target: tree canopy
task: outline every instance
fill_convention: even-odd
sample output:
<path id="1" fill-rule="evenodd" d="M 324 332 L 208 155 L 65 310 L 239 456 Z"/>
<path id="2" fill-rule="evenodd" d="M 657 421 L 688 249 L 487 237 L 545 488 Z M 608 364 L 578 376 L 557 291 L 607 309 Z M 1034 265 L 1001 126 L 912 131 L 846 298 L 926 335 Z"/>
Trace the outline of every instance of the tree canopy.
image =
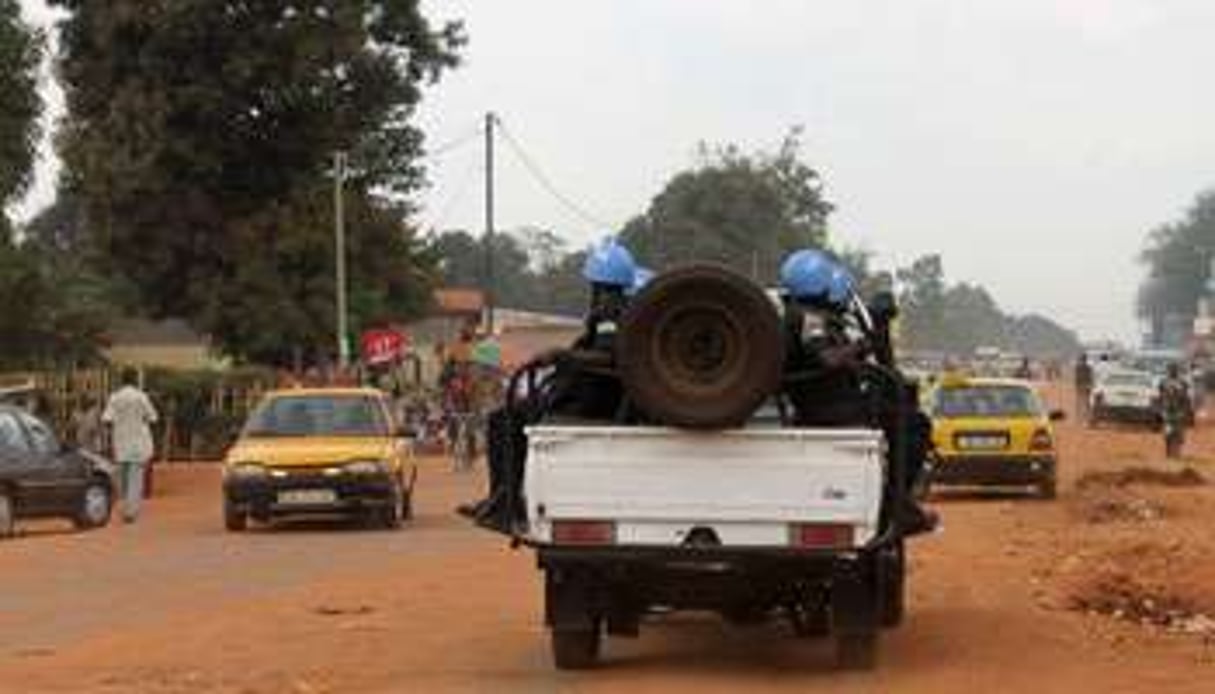
<path id="1" fill-rule="evenodd" d="M 464 33 L 457 22 L 434 28 L 413 0 L 266 0 L 254 3 L 219 0 L 51 0 L 70 12 L 61 25 L 61 68 L 69 111 L 60 137 L 67 191 L 81 200 L 91 243 L 113 270 L 131 281 L 153 316 L 183 316 L 237 358 L 284 363 L 304 349 L 309 360 L 326 356 L 333 328 L 332 153 L 349 152 L 347 194 L 353 327 L 415 315 L 426 303 L 434 265 L 407 223 L 411 208 L 403 201 L 423 183 L 422 134 L 411 122 L 424 88 L 457 64 Z"/>
<path id="2" fill-rule="evenodd" d="M 1046 317 L 1034 314 L 1019 316 L 1005 314 L 983 286 L 967 283 L 950 284 L 946 281 L 943 263 L 939 255 L 931 254 L 916 259 L 910 266 L 897 270 L 896 276 L 900 284 L 900 340 L 903 348 L 957 354 L 971 354 L 977 347 L 990 346 L 1024 354 L 1044 356 L 1069 356 L 1080 349 L 1079 339 L 1075 334 Z"/>
<path id="3" fill-rule="evenodd" d="M 1079 349 L 1078 338 L 1042 315 L 1014 316 L 1003 313 L 986 290 L 974 284 L 948 284 L 940 255 L 926 255 L 894 274 L 875 271 L 871 266 L 872 255 L 865 250 L 832 248 L 826 229 L 832 205 L 824 199 L 819 174 L 801 158 L 800 130 L 791 130 L 775 153 L 742 154 L 735 146 L 702 149 L 702 159 L 694 168 L 675 174 L 652 200 L 647 211 L 631 220 L 619 235 L 641 262 L 659 271 L 689 261 L 714 260 L 770 286 L 775 284 L 780 264 L 791 250 L 809 247 L 826 248 L 852 271 L 864 296 L 900 283 L 902 311 L 901 332 L 906 348 L 963 353 L 987 344 L 1032 354 L 1063 355 Z M 494 296 L 501 306 L 576 315 L 585 311 L 588 289 L 580 274 L 586 250 L 571 251 L 552 230 L 524 229 L 494 237 Z M 451 286 L 484 287 L 486 253 L 483 240 L 460 230 L 434 236 L 430 247 L 439 258 L 444 282 Z"/>
<path id="4" fill-rule="evenodd" d="M 26 369 L 50 366 L 87 364 L 101 359 L 100 347 L 115 315 L 115 302 L 112 285 L 72 256 L 56 254 L 37 243 L 16 244 L 0 240 L 0 297 L 4 297 L 4 310 L 0 312 L 0 368 Z"/>
<path id="5" fill-rule="evenodd" d="M 41 60 L 44 37 L 21 20 L 18 0 L 0 0 L 0 236 L 7 238 L 11 230 L 5 210 L 25 192 L 31 182 L 39 130 L 38 122 L 42 109 L 42 101 L 38 91 L 38 70 Z"/>
<path id="6" fill-rule="evenodd" d="M 1215 190 L 1200 193 L 1190 207 L 1180 219 L 1162 225 L 1151 231 L 1139 259 L 1148 272 L 1138 292 L 1138 311 L 1140 316 L 1150 321 L 1158 339 L 1167 320 L 1173 315 L 1187 321 L 1195 316 L 1199 299 L 1205 294 L 1210 262 L 1215 258 Z"/>
<path id="7" fill-rule="evenodd" d="M 493 292 L 495 303 L 503 307 L 571 315 L 580 314 L 586 306 L 587 290 L 580 274 L 586 251 L 569 251 L 564 241 L 552 231 L 528 227 L 494 235 L 493 247 Z M 440 233 L 431 240 L 430 248 L 439 259 L 442 281 L 446 286 L 484 288 L 486 275 L 484 242 L 465 231 L 456 230 Z"/>
<path id="8" fill-rule="evenodd" d="M 826 220 L 833 206 L 823 198 L 821 177 L 816 170 L 802 159 L 801 129 L 791 129 L 775 152 L 742 153 L 735 145 L 716 148 L 701 147 L 701 162 L 690 170 L 675 175 L 654 198 L 645 213 L 628 222 L 620 236 L 640 258 L 657 270 L 693 260 L 716 261 L 763 282 L 774 281 L 781 261 L 790 250 L 827 245 Z"/>

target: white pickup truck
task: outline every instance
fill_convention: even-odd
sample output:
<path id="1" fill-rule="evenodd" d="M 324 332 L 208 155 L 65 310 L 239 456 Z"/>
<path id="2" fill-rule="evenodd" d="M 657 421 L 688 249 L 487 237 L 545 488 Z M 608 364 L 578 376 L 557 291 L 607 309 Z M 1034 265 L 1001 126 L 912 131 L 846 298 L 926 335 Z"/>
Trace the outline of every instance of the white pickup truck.
<path id="1" fill-rule="evenodd" d="M 903 540 L 892 531 L 882 532 L 886 469 L 885 442 L 880 431 L 861 429 L 813 429 L 752 427 L 710 433 L 659 427 L 558 425 L 530 426 L 522 498 L 526 519 L 516 539 L 535 548 L 546 577 L 546 620 L 551 629 L 553 656 L 559 668 L 585 668 L 597 661 L 602 635 L 636 636 L 643 617 L 657 610 L 688 609 L 717 611 L 730 621 L 752 621 L 785 616 L 799 635 L 833 635 L 841 667 L 866 668 L 873 665 L 878 630 L 899 623 L 903 609 Z"/>
<path id="2" fill-rule="evenodd" d="M 545 577 L 545 612 L 555 663 L 560 669 L 587 668 L 598 660 L 603 635 L 636 636 L 647 615 L 674 610 L 713 611 L 733 623 L 783 618 L 799 636 L 831 636 L 841 667 L 871 668 L 880 631 L 901 622 L 904 606 L 904 538 L 928 529 L 930 518 L 909 499 L 928 445 L 929 424 L 917 407 L 918 395 L 894 365 L 888 339 L 893 301 L 876 302 L 872 313 L 854 296 L 852 306 L 828 313 L 785 297 L 772 298 L 750 280 L 718 266 L 692 265 L 671 269 L 653 279 L 604 330 L 602 314 L 621 310 L 620 288 L 593 286 L 588 330 L 569 348 L 538 356 L 513 374 L 505 406 L 489 416 L 489 495 L 460 509 L 477 523 L 535 549 Z"/>

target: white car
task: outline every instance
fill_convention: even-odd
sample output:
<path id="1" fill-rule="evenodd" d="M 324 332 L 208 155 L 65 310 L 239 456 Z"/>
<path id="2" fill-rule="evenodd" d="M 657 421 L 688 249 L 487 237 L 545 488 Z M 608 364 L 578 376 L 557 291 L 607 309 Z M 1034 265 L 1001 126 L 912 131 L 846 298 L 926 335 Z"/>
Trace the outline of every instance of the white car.
<path id="1" fill-rule="evenodd" d="M 1151 373 L 1141 371 L 1121 370 L 1100 371 L 1090 398 L 1090 410 L 1089 425 L 1096 425 L 1104 421 L 1125 422 L 1157 426 L 1160 421 L 1158 394 L 1158 378 Z"/>

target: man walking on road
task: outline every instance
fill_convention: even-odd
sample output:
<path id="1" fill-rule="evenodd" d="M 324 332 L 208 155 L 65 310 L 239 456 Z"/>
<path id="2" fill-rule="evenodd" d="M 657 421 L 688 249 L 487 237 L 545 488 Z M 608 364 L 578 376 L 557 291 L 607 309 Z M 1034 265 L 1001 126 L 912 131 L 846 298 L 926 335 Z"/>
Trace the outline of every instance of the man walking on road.
<path id="1" fill-rule="evenodd" d="M 1078 420 L 1086 419 L 1088 415 L 1090 399 L 1094 377 L 1092 368 L 1088 361 L 1086 354 L 1081 354 L 1074 368 L 1074 381 L 1076 401 L 1076 415 Z"/>
<path id="2" fill-rule="evenodd" d="M 112 444 L 114 457 L 119 473 L 118 478 L 122 503 L 122 517 L 125 523 L 133 523 L 138 517 L 142 498 L 145 467 L 153 456 L 154 450 L 150 425 L 157 421 L 158 415 L 146 394 L 137 387 L 138 375 L 134 369 L 125 369 L 121 376 L 122 387 L 111 395 L 102 416 L 102 421 L 112 426 Z"/>
<path id="3" fill-rule="evenodd" d="M 1185 438 L 1185 430 L 1193 417 L 1192 402 L 1187 382 L 1182 378 L 1179 364 L 1169 364 L 1166 378 L 1159 385 L 1159 396 L 1161 420 L 1165 439 L 1166 455 L 1170 459 L 1180 457 Z"/>

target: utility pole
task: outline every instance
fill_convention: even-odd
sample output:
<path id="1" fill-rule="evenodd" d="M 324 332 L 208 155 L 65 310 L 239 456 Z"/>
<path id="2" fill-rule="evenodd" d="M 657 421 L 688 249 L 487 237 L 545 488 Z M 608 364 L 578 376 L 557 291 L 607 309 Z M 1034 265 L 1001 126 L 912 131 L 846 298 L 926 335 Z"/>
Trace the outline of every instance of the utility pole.
<path id="1" fill-rule="evenodd" d="M 346 252 L 343 191 L 347 162 L 347 152 L 339 150 L 334 153 L 334 208 L 336 307 L 337 322 L 336 335 L 340 368 L 344 370 L 350 365 L 350 349 L 348 341 L 347 286 Z"/>
<path id="2" fill-rule="evenodd" d="M 496 118 L 494 112 L 488 112 L 485 117 L 485 200 L 484 279 L 483 288 L 486 310 L 486 324 L 487 330 L 491 335 L 494 330 L 494 232 L 494 126 Z"/>

